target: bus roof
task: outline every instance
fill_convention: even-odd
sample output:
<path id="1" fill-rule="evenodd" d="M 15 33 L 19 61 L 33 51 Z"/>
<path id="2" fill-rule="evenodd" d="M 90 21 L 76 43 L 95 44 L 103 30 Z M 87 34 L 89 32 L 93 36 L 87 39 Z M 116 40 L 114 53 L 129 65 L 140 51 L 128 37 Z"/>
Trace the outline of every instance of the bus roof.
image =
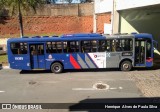
<path id="1" fill-rule="evenodd" d="M 145 33 L 137 34 L 126 34 L 128 35 L 124 34 L 126 35 L 121 34 L 115 35 L 103 35 L 94 33 L 88 34 L 81 33 L 77 34 L 67 34 L 57 37 L 59 36 L 55 36 L 49 37 L 45 36 L 39 37 L 41 36 L 35 36 L 31 38 L 26 38 L 28 37 L 22 38 L 12 38 L 8 39 L 9 44 L 11 42 L 37 42 L 52 41 L 67 41 L 82 40 L 87 40 L 100 39 L 100 40 L 103 39 L 109 38 L 107 39 L 114 38 L 122 38 L 120 37 L 127 38 L 148 38 L 152 39 L 152 35 L 150 34 Z"/>
<path id="2" fill-rule="evenodd" d="M 139 34 L 132 34 L 136 37 L 134 38 L 148 38 L 153 39 L 153 38 L 152 34 L 145 33 L 141 33 Z"/>
<path id="3" fill-rule="evenodd" d="M 130 37 L 139 38 L 148 38 L 152 39 L 153 38 L 151 34 L 146 33 L 142 33 L 138 34 L 135 33 L 131 34 L 119 34 L 107 35 L 103 35 L 107 37 L 105 38 L 123 38 L 121 37 L 126 38 L 132 38 Z"/>
<path id="4" fill-rule="evenodd" d="M 107 40 L 109 38 L 113 39 L 111 38 L 134 38 L 134 35 L 128 34 L 127 35 L 125 34 L 126 35 L 120 34 L 115 34 L 111 35 L 103 35 L 106 36 Z"/>
<path id="5" fill-rule="evenodd" d="M 47 36 L 43 37 L 45 38 L 37 36 L 30 38 L 12 38 L 8 39 L 8 42 L 36 42 L 51 41 L 69 41 L 73 40 L 71 41 L 78 40 L 86 40 L 101 39 L 105 39 L 105 36 L 103 36 L 99 34 L 65 34 L 67 35 L 63 35 L 59 37 L 54 36 L 52 37 L 45 37 Z"/>

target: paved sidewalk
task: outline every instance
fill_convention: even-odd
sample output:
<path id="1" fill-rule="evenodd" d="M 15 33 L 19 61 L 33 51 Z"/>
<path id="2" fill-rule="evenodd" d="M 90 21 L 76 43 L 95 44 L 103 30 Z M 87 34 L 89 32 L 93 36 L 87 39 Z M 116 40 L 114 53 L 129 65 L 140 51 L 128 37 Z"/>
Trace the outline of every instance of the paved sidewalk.
<path id="1" fill-rule="evenodd" d="M 133 80 L 135 80 L 137 86 L 142 93 L 145 97 L 160 97 L 160 91 L 159 87 L 160 83 L 160 70 L 158 69 L 156 70 L 147 70 L 137 71 L 133 71 L 129 73 L 128 74 L 129 77 Z"/>
<path id="2" fill-rule="evenodd" d="M 6 66 L 2 66 L 2 64 L 0 64 L 0 70 L 3 69 L 10 69 L 10 67 L 5 65 Z"/>

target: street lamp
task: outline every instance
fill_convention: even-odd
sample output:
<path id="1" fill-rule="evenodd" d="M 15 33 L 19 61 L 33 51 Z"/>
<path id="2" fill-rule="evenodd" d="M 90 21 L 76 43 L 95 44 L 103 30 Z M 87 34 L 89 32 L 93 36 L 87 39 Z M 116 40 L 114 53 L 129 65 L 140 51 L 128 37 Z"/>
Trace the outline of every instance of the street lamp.
<path id="1" fill-rule="evenodd" d="M 20 0 L 18 0 L 18 5 L 19 15 L 18 13 L 19 19 L 20 31 L 20 35 L 22 39 L 23 36 L 23 25 L 22 16 L 20 4 L 22 1 Z"/>

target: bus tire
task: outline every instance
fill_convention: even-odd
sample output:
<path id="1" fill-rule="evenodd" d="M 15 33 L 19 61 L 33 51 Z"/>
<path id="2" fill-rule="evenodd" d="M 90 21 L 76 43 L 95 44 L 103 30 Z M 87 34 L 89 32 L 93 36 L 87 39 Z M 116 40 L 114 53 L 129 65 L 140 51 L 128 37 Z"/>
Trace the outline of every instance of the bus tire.
<path id="1" fill-rule="evenodd" d="M 52 64 L 51 67 L 51 72 L 52 72 L 57 74 L 62 72 L 63 71 L 63 67 L 61 63 L 57 62 L 56 62 Z"/>
<path id="2" fill-rule="evenodd" d="M 129 61 L 125 61 L 121 63 L 121 71 L 130 71 L 132 68 L 132 63 Z"/>

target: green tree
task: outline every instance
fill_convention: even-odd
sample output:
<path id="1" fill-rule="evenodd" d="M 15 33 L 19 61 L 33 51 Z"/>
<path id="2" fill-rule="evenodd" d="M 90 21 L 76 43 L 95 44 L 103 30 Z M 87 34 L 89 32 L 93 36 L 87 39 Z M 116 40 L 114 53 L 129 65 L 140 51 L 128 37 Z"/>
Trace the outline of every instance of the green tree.
<path id="1" fill-rule="evenodd" d="M 23 37 L 23 28 L 22 15 L 21 10 L 27 11 L 31 9 L 33 9 L 36 13 L 36 8 L 42 5 L 45 1 L 46 0 L 0 0 L 0 7 L 1 7 L 0 9 L 1 11 L 1 8 L 8 7 L 9 7 L 12 14 L 18 11 L 19 18 L 20 30 L 20 36 Z"/>

